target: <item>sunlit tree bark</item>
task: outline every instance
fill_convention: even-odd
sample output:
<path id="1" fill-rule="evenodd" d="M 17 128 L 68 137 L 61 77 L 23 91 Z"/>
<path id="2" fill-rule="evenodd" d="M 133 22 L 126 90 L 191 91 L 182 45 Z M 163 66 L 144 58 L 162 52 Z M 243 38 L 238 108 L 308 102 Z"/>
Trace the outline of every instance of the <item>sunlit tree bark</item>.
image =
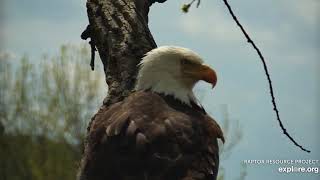
<path id="1" fill-rule="evenodd" d="M 82 35 L 83 39 L 91 38 L 91 45 L 97 48 L 104 67 L 105 74 L 108 87 L 108 95 L 104 102 L 105 105 L 109 105 L 121 100 L 128 95 L 133 88 L 137 72 L 137 65 L 145 53 L 157 46 L 148 28 L 148 16 L 149 8 L 151 5 L 151 0 L 87 0 L 87 10 L 89 21 L 89 25 Z"/>

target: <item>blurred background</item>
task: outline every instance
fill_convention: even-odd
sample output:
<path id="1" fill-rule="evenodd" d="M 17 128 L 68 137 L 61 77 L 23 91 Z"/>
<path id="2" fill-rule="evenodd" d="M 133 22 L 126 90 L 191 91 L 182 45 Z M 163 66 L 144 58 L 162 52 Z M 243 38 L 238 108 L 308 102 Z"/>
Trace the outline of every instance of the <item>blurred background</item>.
<path id="1" fill-rule="evenodd" d="M 222 1 L 202 0 L 199 8 L 191 7 L 189 13 L 183 14 L 180 9 L 183 3 L 190 3 L 185 0 L 169 1 L 164 4 L 154 4 L 150 11 L 149 26 L 158 45 L 177 45 L 191 48 L 203 56 L 205 61 L 218 72 L 218 83 L 213 92 L 208 85 L 200 82 L 194 90 L 207 111 L 221 124 L 227 137 L 227 142 L 222 149 L 220 179 L 247 179 L 251 180 L 262 179 L 304 179 L 317 180 L 320 176 L 316 173 L 299 173 L 283 174 L 278 172 L 278 168 L 287 165 L 245 164 L 243 160 L 292 159 L 320 159 L 319 131 L 320 125 L 320 72 L 320 21 L 319 17 L 320 2 L 316 0 L 273 0 L 265 1 L 243 0 L 230 0 L 233 9 L 264 55 L 268 64 L 282 120 L 289 133 L 301 144 L 312 151 L 310 155 L 298 149 L 283 135 L 273 112 L 267 83 L 260 60 L 231 18 Z M 54 1 L 40 0 L 1 0 L 0 6 L 0 180 L 32 179 L 33 180 L 74 179 L 83 149 L 83 143 L 88 122 L 101 105 L 107 91 L 102 65 L 97 58 L 94 72 L 90 68 L 90 52 L 88 44 L 80 39 L 80 34 L 88 24 L 85 5 L 85 0 L 58 0 Z M 295 164 L 299 167 L 319 167 L 319 164 L 309 165 Z"/>

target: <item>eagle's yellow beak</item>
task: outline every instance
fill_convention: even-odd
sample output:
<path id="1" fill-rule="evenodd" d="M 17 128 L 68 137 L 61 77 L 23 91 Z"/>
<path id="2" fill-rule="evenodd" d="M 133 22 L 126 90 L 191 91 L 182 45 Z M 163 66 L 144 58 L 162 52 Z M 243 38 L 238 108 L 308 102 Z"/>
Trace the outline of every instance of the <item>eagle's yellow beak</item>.
<path id="1" fill-rule="evenodd" d="M 214 88 L 217 82 L 217 76 L 215 71 L 208 66 L 207 65 L 199 64 L 185 64 L 183 67 L 183 69 L 184 73 L 188 75 L 197 80 L 203 80 L 211 84 L 212 84 L 212 88 Z"/>
<path id="2" fill-rule="evenodd" d="M 212 88 L 214 88 L 217 82 L 217 76 L 215 71 L 208 66 L 206 65 L 203 65 L 199 66 L 198 72 L 200 77 L 198 78 L 201 80 L 203 80 L 211 84 L 212 84 Z"/>

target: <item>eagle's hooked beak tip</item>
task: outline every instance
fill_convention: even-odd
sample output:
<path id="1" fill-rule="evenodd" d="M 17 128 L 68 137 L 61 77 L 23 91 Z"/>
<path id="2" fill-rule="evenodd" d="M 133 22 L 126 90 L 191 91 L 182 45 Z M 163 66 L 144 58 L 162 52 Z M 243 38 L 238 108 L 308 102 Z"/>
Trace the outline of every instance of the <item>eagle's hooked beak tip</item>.
<path id="1" fill-rule="evenodd" d="M 212 90 L 216 85 L 217 81 L 217 77 L 216 73 L 213 69 L 206 65 L 202 65 L 202 73 L 203 75 L 202 80 L 203 80 L 211 84 L 212 84 Z"/>

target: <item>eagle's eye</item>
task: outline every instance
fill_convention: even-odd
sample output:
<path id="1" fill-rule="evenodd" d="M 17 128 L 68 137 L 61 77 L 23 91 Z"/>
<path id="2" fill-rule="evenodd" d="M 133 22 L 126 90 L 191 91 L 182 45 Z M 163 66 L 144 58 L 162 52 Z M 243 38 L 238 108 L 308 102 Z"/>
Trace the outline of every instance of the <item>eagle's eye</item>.
<path id="1" fill-rule="evenodd" d="M 192 61 L 188 59 L 182 59 L 181 62 L 182 67 L 183 66 L 187 66 L 187 67 L 196 65 L 200 65 L 199 64 Z"/>
<path id="2" fill-rule="evenodd" d="M 184 75 L 189 77 L 189 76 L 193 77 L 196 72 L 197 74 L 196 69 L 197 71 L 197 66 L 198 68 L 201 64 L 188 59 L 181 59 L 181 71 Z"/>

